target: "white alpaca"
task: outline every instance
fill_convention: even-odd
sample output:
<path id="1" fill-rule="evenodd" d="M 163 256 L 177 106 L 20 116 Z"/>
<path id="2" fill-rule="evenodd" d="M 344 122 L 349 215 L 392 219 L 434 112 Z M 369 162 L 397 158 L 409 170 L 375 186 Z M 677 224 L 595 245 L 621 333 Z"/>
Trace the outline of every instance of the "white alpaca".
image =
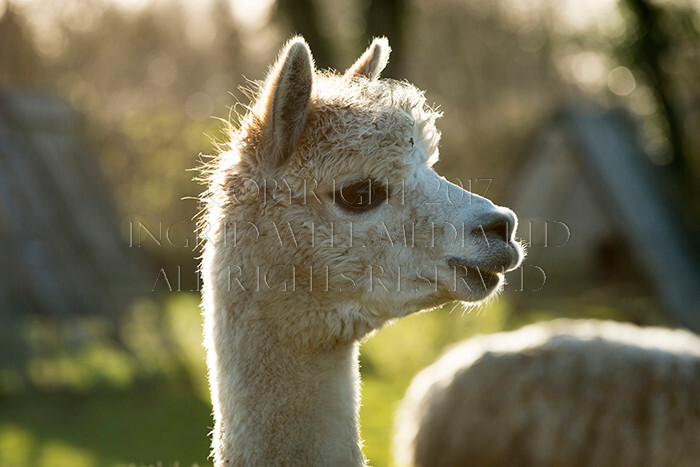
<path id="1" fill-rule="evenodd" d="M 434 123 L 439 114 L 427 107 L 422 93 L 407 83 L 377 79 L 388 61 L 389 49 L 386 39 L 377 39 L 343 76 L 315 71 L 308 45 L 297 37 L 286 44 L 238 129 L 232 131 L 230 148 L 212 163 L 205 216 L 207 227 L 202 265 L 205 342 L 214 414 L 213 453 L 216 465 L 364 465 L 357 420 L 359 396 L 358 341 L 390 320 L 454 300 L 478 303 L 500 287 L 503 272 L 517 266 L 523 254 L 511 235 L 517 222 L 513 213 L 440 178 L 430 167 L 437 159 L 439 134 Z"/>
<path id="2" fill-rule="evenodd" d="M 400 407 L 395 423 L 394 454 L 397 466 L 521 465 L 526 466 L 700 466 L 700 339 L 687 331 L 637 327 L 629 324 L 609 322 L 559 320 L 551 323 L 531 325 L 516 331 L 476 337 L 459 344 L 414 378 Z"/>

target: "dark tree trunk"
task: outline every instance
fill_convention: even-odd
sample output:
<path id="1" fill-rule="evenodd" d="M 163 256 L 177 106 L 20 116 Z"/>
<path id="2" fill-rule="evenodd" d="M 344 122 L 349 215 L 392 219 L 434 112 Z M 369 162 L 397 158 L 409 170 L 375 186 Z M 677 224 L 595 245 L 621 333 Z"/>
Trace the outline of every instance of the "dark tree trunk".
<path id="1" fill-rule="evenodd" d="M 683 119 L 673 101 L 669 79 L 663 68 L 662 62 L 669 49 L 673 46 L 673 40 L 663 29 L 661 25 L 662 10 L 647 0 L 622 0 L 633 15 L 634 23 L 630 28 L 635 37 L 629 44 L 632 65 L 645 76 L 657 101 L 661 115 L 666 124 L 666 130 L 672 159 L 669 165 L 679 180 L 688 188 L 689 176 L 689 167 L 684 149 Z"/>
<path id="2" fill-rule="evenodd" d="M 392 51 L 389 63 L 386 69 L 382 72 L 382 76 L 399 79 L 405 78 L 404 57 L 405 48 L 403 26 L 406 9 L 406 0 L 370 0 L 366 17 L 367 30 L 366 28 L 367 44 L 374 37 L 385 36 L 388 38 Z"/>
<path id="3" fill-rule="evenodd" d="M 277 0 L 277 12 L 282 15 L 289 24 L 293 32 L 300 34 L 306 39 L 313 53 L 317 68 L 327 68 L 332 65 L 333 55 L 327 38 L 323 36 L 319 24 L 319 16 L 315 9 L 313 0 Z"/>

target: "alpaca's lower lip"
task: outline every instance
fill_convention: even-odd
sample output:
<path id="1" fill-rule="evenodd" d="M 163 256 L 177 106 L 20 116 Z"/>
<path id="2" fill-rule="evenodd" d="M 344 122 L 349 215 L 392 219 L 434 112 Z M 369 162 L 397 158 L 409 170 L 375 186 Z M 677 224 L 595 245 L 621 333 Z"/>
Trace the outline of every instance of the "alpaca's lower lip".
<path id="1" fill-rule="evenodd" d="M 452 269 L 466 269 L 467 273 L 491 276 L 497 276 L 500 274 L 504 274 L 509 268 L 505 265 L 491 265 L 487 266 L 482 264 L 478 264 L 465 258 L 453 256 L 447 258 L 447 264 Z"/>

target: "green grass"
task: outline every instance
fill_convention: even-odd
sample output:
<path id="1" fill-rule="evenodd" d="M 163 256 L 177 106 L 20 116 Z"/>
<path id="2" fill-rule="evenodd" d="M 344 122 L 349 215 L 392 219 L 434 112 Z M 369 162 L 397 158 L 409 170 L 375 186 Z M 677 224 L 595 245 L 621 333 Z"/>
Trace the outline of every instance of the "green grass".
<path id="1" fill-rule="evenodd" d="M 18 396 L 0 402 L 0 466 L 64 466 L 82 467 L 128 465 L 132 463 L 136 465 L 173 465 L 178 461 L 180 465 L 205 464 L 208 451 L 207 433 L 211 425 L 209 404 L 186 392 L 156 386 L 134 388 L 130 391 L 95 390 L 85 394 L 65 393 L 34 394 Z"/>
<path id="2" fill-rule="evenodd" d="M 208 465 L 209 433 L 212 427 L 211 408 L 208 397 L 197 295 L 174 294 L 160 307 L 153 302 L 144 301 L 133 304 L 120 332 L 127 348 L 121 348 L 108 339 L 96 340 L 78 351 L 51 352 L 51 330 L 39 325 L 30 326 L 26 333 L 47 347 L 29 364 L 26 373 L 32 389 L 11 392 L 0 397 L 0 466 L 32 466 L 43 467 L 66 466 L 85 467 L 135 465 L 173 466 Z"/>

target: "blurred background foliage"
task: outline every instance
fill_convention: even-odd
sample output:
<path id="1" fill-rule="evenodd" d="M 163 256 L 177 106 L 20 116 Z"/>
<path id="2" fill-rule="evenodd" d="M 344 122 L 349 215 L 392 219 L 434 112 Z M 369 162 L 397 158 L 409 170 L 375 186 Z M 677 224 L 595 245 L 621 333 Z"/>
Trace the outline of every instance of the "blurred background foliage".
<path id="1" fill-rule="evenodd" d="M 677 198 L 692 216 L 697 216 L 700 169 L 700 6 L 696 0 L 212 0 L 197 2 L 167 0 L 0 0 L 0 83 L 5 88 L 29 87 L 55 90 L 82 113 L 90 144 L 107 178 L 122 217 L 122 235 L 147 258 L 151 294 L 133 303 L 116 324 L 97 315 L 65 324 L 39 316 L 28 316 L 17 331 L 29 344 L 33 355 L 26 367 L 0 370 L 0 465 L 77 466 L 118 465 L 206 465 L 211 421 L 201 341 L 194 221 L 200 187 L 193 179 L 196 168 L 223 138 L 223 119 L 235 119 L 238 102 L 248 103 L 239 87 L 262 77 L 284 39 L 301 32 L 311 45 L 318 66 L 343 70 L 364 50 L 372 36 L 387 35 L 394 50 L 385 76 L 413 82 L 443 109 L 440 173 L 463 180 L 493 178 L 488 196 L 503 204 L 510 175 L 536 129 L 560 103 L 626 108 L 639 126 L 638 136 L 653 163 L 678 173 Z M 595 294 L 590 300 L 557 301 L 555 305 L 507 295 L 468 313 L 452 306 L 406 319 L 369 339 L 362 347 L 363 396 L 362 425 L 366 455 L 374 466 L 390 465 L 389 444 L 393 411 L 413 375 L 452 343 L 475 333 L 510 329 L 523 323 L 562 315 L 664 322 L 658 315 L 622 305 L 606 308 Z M 93 335 L 87 345 L 65 346 L 65 333 Z"/>

